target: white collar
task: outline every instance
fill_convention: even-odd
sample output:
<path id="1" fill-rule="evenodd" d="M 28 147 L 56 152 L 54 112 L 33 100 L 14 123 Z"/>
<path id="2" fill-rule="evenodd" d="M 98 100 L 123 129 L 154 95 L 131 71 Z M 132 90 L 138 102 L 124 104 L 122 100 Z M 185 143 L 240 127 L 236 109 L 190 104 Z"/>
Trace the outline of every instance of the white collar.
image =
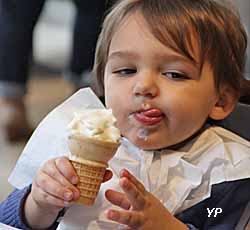
<path id="1" fill-rule="evenodd" d="M 250 171 L 249 167 L 250 161 L 250 142 L 227 130 L 219 127 L 210 127 L 178 150 L 171 150 L 165 149 L 161 151 L 144 151 L 131 144 L 128 140 L 124 139 L 123 144 L 118 152 L 110 163 L 111 167 L 118 173 L 121 168 L 126 168 L 132 172 L 137 178 L 141 180 L 145 187 L 162 201 L 169 211 L 173 213 L 179 212 L 190 207 L 204 199 L 210 196 L 211 186 L 222 182 L 237 180 L 250 177 Z"/>

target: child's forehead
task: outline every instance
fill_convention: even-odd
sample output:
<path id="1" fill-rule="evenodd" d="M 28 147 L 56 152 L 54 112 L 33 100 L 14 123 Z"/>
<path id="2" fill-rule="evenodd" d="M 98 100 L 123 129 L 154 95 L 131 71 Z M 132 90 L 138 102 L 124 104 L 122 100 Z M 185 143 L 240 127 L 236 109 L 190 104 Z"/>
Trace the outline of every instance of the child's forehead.
<path id="1" fill-rule="evenodd" d="M 163 30 L 159 30 L 156 26 L 155 28 L 150 21 L 139 11 L 126 15 L 123 19 L 119 24 L 112 37 L 111 41 L 110 48 L 112 48 L 114 43 L 120 44 L 119 43 L 126 38 L 126 42 L 128 46 L 135 41 L 134 40 L 135 34 L 139 34 L 141 38 L 140 43 L 136 43 L 139 45 L 146 39 L 150 39 L 153 43 L 152 45 L 159 43 L 165 47 L 172 50 L 180 56 L 184 56 L 186 58 L 190 59 L 194 62 L 199 63 L 200 51 L 199 47 L 199 42 L 196 35 L 194 28 L 190 25 L 188 29 L 189 33 L 181 39 L 177 41 L 171 32 L 176 28 L 171 28 L 171 30 L 164 28 L 164 25 L 161 26 Z M 178 30 L 178 28 L 175 29 Z"/>

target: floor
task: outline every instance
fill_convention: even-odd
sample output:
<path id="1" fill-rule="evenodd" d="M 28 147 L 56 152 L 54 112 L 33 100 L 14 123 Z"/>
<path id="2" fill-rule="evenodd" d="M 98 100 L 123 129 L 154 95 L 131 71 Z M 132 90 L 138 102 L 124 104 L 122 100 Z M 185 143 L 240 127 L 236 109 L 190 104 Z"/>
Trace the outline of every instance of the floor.
<path id="1" fill-rule="evenodd" d="M 26 102 L 28 110 L 29 119 L 34 127 L 40 122 L 45 115 L 66 98 L 72 94 L 72 87 L 68 83 L 64 81 L 60 75 L 56 73 L 44 74 L 38 73 L 40 74 L 33 74 L 29 86 L 29 92 L 26 98 Z M 1 123 L 4 121 L 4 117 L 8 113 L 1 107 L 0 120 L 0 201 L 2 201 L 13 188 L 11 186 L 7 181 L 9 175 L 24 147 L 25 143 L 20 143 L 12 144 L 8 143 L 5 139 L 2 131 L 2 127 Z"/>

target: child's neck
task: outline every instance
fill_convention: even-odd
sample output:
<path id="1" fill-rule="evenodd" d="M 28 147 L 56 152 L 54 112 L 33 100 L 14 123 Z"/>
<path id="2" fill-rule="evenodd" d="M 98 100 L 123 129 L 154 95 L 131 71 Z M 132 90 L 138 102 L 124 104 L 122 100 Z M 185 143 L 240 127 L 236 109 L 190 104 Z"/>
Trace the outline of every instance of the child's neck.
<path id="1" fill-rule="evenodd" d="M 171 146 L 169 146 L 165 148 L 161 149 L 162 150 L 164 149 L 175 150 L 175 151 L 180 149 L 186 145 L 187 143 L 194 139 L 201 134 L 204 130 L 208 128 L 209 124 L 205 123 L 203 126 L 192 135 L 183 141 L 179 143 L 175 144 Z"/>

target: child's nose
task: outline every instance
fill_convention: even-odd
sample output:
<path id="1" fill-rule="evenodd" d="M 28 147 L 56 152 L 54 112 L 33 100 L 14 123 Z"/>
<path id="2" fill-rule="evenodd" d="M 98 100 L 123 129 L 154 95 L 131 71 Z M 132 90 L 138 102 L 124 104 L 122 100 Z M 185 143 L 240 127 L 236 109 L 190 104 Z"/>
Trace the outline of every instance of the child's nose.
<path id="1" fill-rule="evenodd" d="M 151 74 L 149 73 L 150 74 L 145 74 L 142 76 L 138 76 L 136 79 L 136 80 L 135 84 L 133 88 L 133 92 L 135 96 L 143 96 L 151 98 L 155 97 L 158 93 L 157 79 Z"/>

